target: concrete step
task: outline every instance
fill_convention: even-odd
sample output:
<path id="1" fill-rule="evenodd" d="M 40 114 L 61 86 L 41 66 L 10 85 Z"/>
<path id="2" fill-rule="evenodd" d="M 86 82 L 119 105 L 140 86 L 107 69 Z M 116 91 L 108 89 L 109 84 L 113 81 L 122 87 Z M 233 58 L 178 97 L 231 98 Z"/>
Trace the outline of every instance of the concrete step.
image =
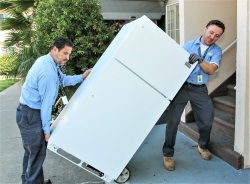
<path id="1" fill-rule="evenodd" d="M 221 132 L 225 134 L 234 138 L 235 128 L 235 116 L 230 113 L 223 111 L 219 109 L 215 108 L 214 110 L 215 114 L 213 125 L 213 127 L 218 129 Z"/>
<path id="2" fill-rule="evenodd" d="M 229 96 L 236 97 L 236 93 L 235 86 L 237 85 L 233 84 L 229 84 L 231 85 L 227 85 L 228 93 Z"/>
<path id="3" fill-rule="evenodd" d="M 213 100 L 215 109 L 216 108 L 220 110 L 224 111 L 233 115 L 235 115 L 235 97 L 233 97 L 228 95 L 226 96 L 222 96 L 214 97 Z"/>

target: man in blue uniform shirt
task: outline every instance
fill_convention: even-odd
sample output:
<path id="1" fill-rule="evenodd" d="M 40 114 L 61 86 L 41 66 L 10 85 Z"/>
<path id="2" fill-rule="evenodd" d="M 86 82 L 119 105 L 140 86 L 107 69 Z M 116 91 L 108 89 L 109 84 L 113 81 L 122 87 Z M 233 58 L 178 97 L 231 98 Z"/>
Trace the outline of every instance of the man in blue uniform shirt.
<path id="1" fill-rule="evenodd" d="M 167 112 L 167 122 L 166 129 L 165 142 L 163 146 L 163 156 L 164 164 L 167 170 L 171 171 L 175 170 L 174 153 L 174 148 L 176 137 L 178 125 L 179 125 L 181 116 L 186 105 L 189 100 L 190 102 L 199 132 L 198 149 L 197 149 L 201 156 L 205 160 L 211 160 L 211 154 L 208 149 L 208 145 L 210 140 L 210 134 L 214 117 L 214 111 L 212 102 L 210 97 L 209 97 L 206 85 L 209 79 L 209 75 L 213 75 L 219 67 L 220 62 L 222 57 L 222 52 L 221 48 L 217 45 L 215 43 L 220 37 L 224 32 L 225 26 L 221 21 L 217 20 L 210 20 L 207 25 L 202 36 L 196 39 L 190 41 L 186 43 L 183 47 L 186 51 L 190 53 L 189 63 L 194 64 L 192 63 L 198 62 L 197 66 L 194 69 L 169 106 Z"/>
<path id="2" fill-rule="evenodd" d="M 17 106 L 16 118 L 17 124 L 19 128 L 23 143 L 23 147 L 25 151 L 23 159 L 23 169 L 21 177 L 23 184 L 39 184 L 50 183 L 50 180 L 45 182 L 44 178 L 42 165 L 46 156 L 46 143 L 50 137 L 50 126 L 52 107 L 57 97 L 59 85 L 66 86 L 74 85 L 82 82 L 90 73 L 91 69 L 87 70 L 83 74 L 70 76 L 63 74 L 58 67 L 65 64 L 69 59 L 74 44 L 66 38 L 58 38 L 53 44 L 48 54 L 38 58 L 29 71 L 26 77 L 26 79 L 23 85 L 18 107 Z"/>

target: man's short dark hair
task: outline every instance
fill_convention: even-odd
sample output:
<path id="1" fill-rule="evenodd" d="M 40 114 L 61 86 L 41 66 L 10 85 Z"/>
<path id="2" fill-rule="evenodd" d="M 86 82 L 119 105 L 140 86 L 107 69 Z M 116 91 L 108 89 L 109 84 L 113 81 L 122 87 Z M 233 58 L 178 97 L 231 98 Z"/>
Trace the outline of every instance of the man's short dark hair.
<path id="1" fill-rule="evenodd" d="M 223 30 L 223 34 L 225 30 L 225 26 L 224 23 L 218 20 L 211 20 L 211 22 L 210 20 L 206 26 L 207 29 L 210 25 L 215 25 L 219 27 Z"/>
<path id="2" fill-rule="evenodd" d="M 66 46 L 73 47 L 74 45 L 72 41 L 67 38 L 61 37 L 59 38 L 57 38 L 54 42 L 50 49 L 50 50 L 54 47 L 58 48 L 59 51 L 65 47 Z"/>

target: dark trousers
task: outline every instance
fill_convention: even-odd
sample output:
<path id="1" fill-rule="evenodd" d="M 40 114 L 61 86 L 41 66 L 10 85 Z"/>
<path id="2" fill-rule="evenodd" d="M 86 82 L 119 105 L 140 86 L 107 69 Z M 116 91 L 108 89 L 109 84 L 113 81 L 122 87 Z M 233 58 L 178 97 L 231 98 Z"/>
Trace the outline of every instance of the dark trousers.
<path id="1" fill-rule="evenodd" d="M 21 177 L 23 184 L 43 184 L 44 180 L 43 170 L 42 166 L 46 156 L 46 144 L 42 127 L 41 117 L 40 114 L 40 110 L 32 109 L 25 105 L 18 104 L 20 105 L 17 108 L 16 117 L 16 121 L 19 128 L 22 139 L 23 146 L 24 150 L 23 165 L 23 169 Z"/>
<path id="2" fill-rule="evenodd" d="M 184 84 L 179 91 L 173 100 L 170 104 L 167 111 L 166 120 L 167 126 L 166 124 L 165 142 L 163 146 L 163 155 L 171 158 L 174 154 L 174 149 L 178 127 L 182 113 L 188 101 L 190 101 L 194 116 L 196 124 L 198 127 L 199 134 L 200 136 L 198 140 L 199 146 L 203 149 L 207 149 L 210 139 L 210 134 L 214 117 L 214 110 L 211 98 L 209 97 L 206 85 L 198 86 L 191 86 L 187 84 Z"/>

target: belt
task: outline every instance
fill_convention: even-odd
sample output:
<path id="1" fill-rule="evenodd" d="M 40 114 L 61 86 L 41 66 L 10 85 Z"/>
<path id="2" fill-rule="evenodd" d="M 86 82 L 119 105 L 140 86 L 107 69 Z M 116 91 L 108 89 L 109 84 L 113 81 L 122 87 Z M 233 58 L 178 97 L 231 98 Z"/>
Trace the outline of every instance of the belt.
<path id="1" fill-rule="evenodd" d="M 26 106 L 29 107 L 27 105 L 20 103 L 18 103 L 22 106 Z"/>
<path id="2" fill-rule="evenodd" d="M 20 106 L 21 106 L 34 110 L 39 110 L 41 109 L 37 109 L 31 108 L 28 106 L 24 104 L 20 103 L 19 102 Z"/>
<path id="3" fill-rule="evenodd" d="M 183 84 L 190 86 L 204 86 L 206 84 L 195 84 L 187 82 L 186 82 Z"/>

